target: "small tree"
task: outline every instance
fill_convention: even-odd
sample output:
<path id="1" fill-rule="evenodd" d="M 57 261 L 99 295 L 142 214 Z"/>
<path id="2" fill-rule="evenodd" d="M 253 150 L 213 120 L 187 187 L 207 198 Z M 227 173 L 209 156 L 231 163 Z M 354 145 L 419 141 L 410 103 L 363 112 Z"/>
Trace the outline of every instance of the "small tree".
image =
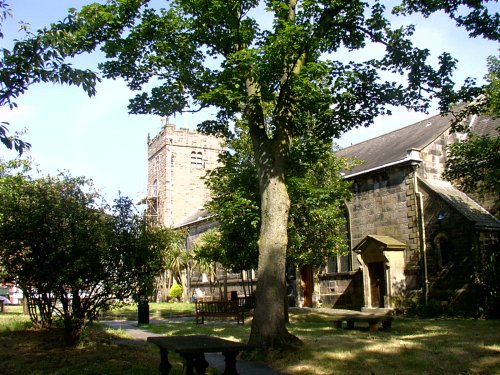
<path id="1" fill-rule="evenodd" d="M 220 263 L 223 255 L 222 256 L 221 231 L 217 228 L 211 228 L 196 238 L 192 248 L 194 256 L 195 265 L 201 272 L 206 274 L 208 277 L 210 288 L 210 293 L 214 294 L 217 287 L 221 295 L 223 294 L 221 285 L 220 284 L 217 273 L 217 262 Z"/>
<path id="2" fill-rule="evenodd" d="M 50 327 L 55 319 L 64 321 L 65 341 L 72 346 L 79 342 L 86 326 L 96 319 L 100 311 L 109 309 L 118 301 L 131 297 L 138 301 L 147 300 L 152 291 L 154 279 L 165 264 L 165 254 L 181 236 L 172 231 L 151 226 L 133 211 L 130 199 L 120 197 L 112 211 L 100 201 L 100 197 L 94 190 L 90 181 L 64 175 L 33 180 L 24 174 L 11 174 L 0 176 L 0 259 L 6 273 L 12 277 L 23 290 L 27 298 L 31 319 L 35 325 Z"/>
<path id="3" fill-rule="evenodd" d="M 169 257 L 181 247 L 183 242 L 183 233 L 169 228 L 160 227 L 151 222 L 144 216 L 138 213 L 130 199 L 126 197 L 119 197 L 116 201 L 113 209 L 114 219 L 115 247 L 122 255 L 125 266 L 120 277 L 129 279 L 132 285 L 131 294 L 134 300 L 138 305 L 138 318 L 139 324 L 149 324 L 149 300 L 153 293 L 156 278 L 169 266 L 168 261 Z"/>
<path id="4" fill-rule="evenodd" d="M 85 327 L 95 319 L 100 311 L 109 307 L 116 298 L 121 298 L 129 288 L 126 280 L 117 281 L 115 269 L 120 260 L 120 254 L 110 251 L 110 240 L 112 236 L 111 218 L 98 205 L 98 195 L 92 189 L 90 182 L 82 178 L 75 178 L 64 175 L 33 180 L 24 175 L 13 175 L 0 178 L 0 247 L 2 262 L 9 275 L 13 277 L 23 290 L 27 299 L 31 318 L 34 324 L 44 326 L 51 326 L 55 317 L 63 320 L 65 329 L 65 339 L 68 344 L 74 344 L 78 342 Z"/>

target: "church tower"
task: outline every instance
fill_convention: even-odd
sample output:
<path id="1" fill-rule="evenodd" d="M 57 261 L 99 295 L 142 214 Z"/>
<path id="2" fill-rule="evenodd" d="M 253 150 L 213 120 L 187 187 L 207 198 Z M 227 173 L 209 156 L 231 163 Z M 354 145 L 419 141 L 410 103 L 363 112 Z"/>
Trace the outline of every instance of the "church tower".
<path id="1" fill-rule="evenodd" d="M 205 135 L 185 128 L 176 129 L 175 125 L 169 124 L 167 119 L 159 133 L 153 138 L 148 140 L 148 188 L 147 199 L 148 203 L 147 214 L 153 217 L 156 222 L 167 227 L 173 227 L 202 209 L 204 205 L 210 198 L 210 191 L 205 185 L 203 179 L 207 172 L 217 167 L 219 154 L 222 150 L 222 140 L 214 136 Z"/>

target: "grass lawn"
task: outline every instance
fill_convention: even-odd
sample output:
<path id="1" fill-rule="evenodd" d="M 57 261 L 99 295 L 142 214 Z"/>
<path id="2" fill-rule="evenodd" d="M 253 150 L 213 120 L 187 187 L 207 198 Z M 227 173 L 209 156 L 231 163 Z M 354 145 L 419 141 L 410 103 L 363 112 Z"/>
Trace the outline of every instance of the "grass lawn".
<path id="1" fill-rule="evenodd" d="M 370 375 L 401 374 L 406 375 L 445 374 L 468 375 L 500 375 L 500 320 L 445 319 L 396 319 L 390 332 L 371 333 L 363 326 L 354 330 L 336 329 L 324 314 L 293 312 L 291 318 L 290 331 L 302 339 L 305 345 L 293 354 L 271 353 L 266 360 L 267 364 L 277 370 L 287 374 Z M 90 330 L 87 343 L 79 348 L 64 348 L 59 330 L 37 331 L 27 328 L 27 319 L 10 305 L 0 317 L 0 374 L 156 374 L 159 361 L 158 349 L 152 345 L 127 345 L 115 342 L 118 338 L 123 339 L 128 337 L 126 332 L 95 327 Z M 184 323 L 169 323 L 151 324 L 148 328 L 152 333 L 169 335 L 182 334 L 208 334 L 240 341 L 247 341 L 250 331 L 249 319 L 244 326 L 231 322 L 196 325 L 193 317 Z M 192 312 L 193 304 L 151 304 L 151 318 L 167 317 Z M 107 317 L 135 319 L 136 315 L 133 306 L 109 313 Z M 174 368 L 170 374 L 180 374 L 182 369 L 179 357 L 171 356 Z"/>

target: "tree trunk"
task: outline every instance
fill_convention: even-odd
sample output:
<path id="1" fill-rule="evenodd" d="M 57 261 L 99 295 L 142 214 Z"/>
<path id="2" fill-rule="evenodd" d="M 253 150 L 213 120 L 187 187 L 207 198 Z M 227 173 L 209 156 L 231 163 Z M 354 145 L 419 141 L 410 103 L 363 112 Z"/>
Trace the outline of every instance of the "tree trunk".
<path id="1" fill-rule="evenodd" d="M 64 338 L 66 346 L 76 346 L 81 343 L 84 331 L 84 327 L 81 322 L 69 321 L 64 321 Z"/>
<path id="2" fill-rule="evenodd" d="M 301 341 L 287 331 L 286 326 L 285 305 L 282 301 L 286 299 L 286 284 L 285 280 L 288 214 L 290 203 L 284 179 L 283 166 L 275 162 L 272 169 L 265 172 L 268 178 L 261 178 L 261 224 L 259 242 L 258 278 L 256 292 L 256 303 L 249 342 L 250 344 L 265 350 L 272 347 L 283 348 L 295 346 Z"/>
<path id="3" fill-rule="evenodd" d="M 243 116 L 248 122 L 255 160 L 257 166 L 261 204 L 261 223 L 259 239 L 258 277 L 256 291 L 256 303 L 249 343 L 264 350 L 272 347 L 277 348 L 297 347 L 302 341 L 287 331 L 285 310 L 286 286 L 286 256 L 288 241 L 288 218 L 290 207 L 290 200 L 287 190 L 285 179 L 294 125 L 292 93 L 288 84 L 291 74 L 299 74 L 303 61 L 302 57 L 283 70 L 280 93 L 273 111 L 272 126 L 266 126 L 266 116 L 262 101 L 260 87 L 250 74 L 245 81 L 248 98 Z M 294 20 L 296 1 L 289 1 L 289 19 Z"/>

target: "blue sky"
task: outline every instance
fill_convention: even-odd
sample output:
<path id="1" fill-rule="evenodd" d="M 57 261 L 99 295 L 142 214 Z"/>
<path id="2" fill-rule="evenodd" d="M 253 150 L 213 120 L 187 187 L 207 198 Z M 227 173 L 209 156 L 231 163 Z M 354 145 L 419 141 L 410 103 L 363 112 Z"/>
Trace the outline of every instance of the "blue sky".
<path id="1" fill-rule="evenodd" d="M 24 139 L 33 145 L 29 153 L 43 174 L 55 174 L 59 170 L 69 170 L 74 177 L 82 175 L 94 180 L 95 184 L 105 195 L 109 201 L 117 197 L 119 191 L 133 199 L 138 199 L 146 194 L 147 170 L 147 134 L 155 135 L 161 129 L 161 120 L 158 116 L 134 115 L 127 114 L 128 99 L 133 96 L 123 82 L 107 80 L 98 85 L 96 97 L 89 98 L 80 88 L 48 84 L 33 85 L 18 101 L 18 109 L 11 111 L 5 108 L 0 108 L 1 121 L 9 121 L 11 130 L 27 129 Z M 426 20 L 415 17 L 404 21 L 417 24 L 416 44 L 431 49 L 436 59 L 439 53 L 447 51 L 459 60 L 459 68 L 456 73 L 458 83 L 469 76 L 481 79 L 486 72 L 486 56 L 498 54 L 498 44 L 477 39 L 469 39 L 465 32 L 458 30 L 442 15 Z M 6 37 L 0 41 L 0 47 L 9 46 L 12 39 L 22 37 L 17 31 L 19 19 L 29 23 L 34 30 L 64 18 L 69 7 L 77 8 L 91 1 L 85 0 L 9 0 L 14 18 L 5 21 L 2 29 Z M 405 110 L 396 110 L 391 118 L 379 118 L 371 128 L 356 129 L 344 135 L 338 143 L 344 147 L 418 121 L 428 115 L 409 113 Z M 169 120 L 179 127 L 186 126 L 193 128 L 197 119 L 180 115 Z M 100 55 L 88 55 L 78 59 L 74 64 L 95 67 Z M 0 156 L 14 157 L 1 148 Z"/>

